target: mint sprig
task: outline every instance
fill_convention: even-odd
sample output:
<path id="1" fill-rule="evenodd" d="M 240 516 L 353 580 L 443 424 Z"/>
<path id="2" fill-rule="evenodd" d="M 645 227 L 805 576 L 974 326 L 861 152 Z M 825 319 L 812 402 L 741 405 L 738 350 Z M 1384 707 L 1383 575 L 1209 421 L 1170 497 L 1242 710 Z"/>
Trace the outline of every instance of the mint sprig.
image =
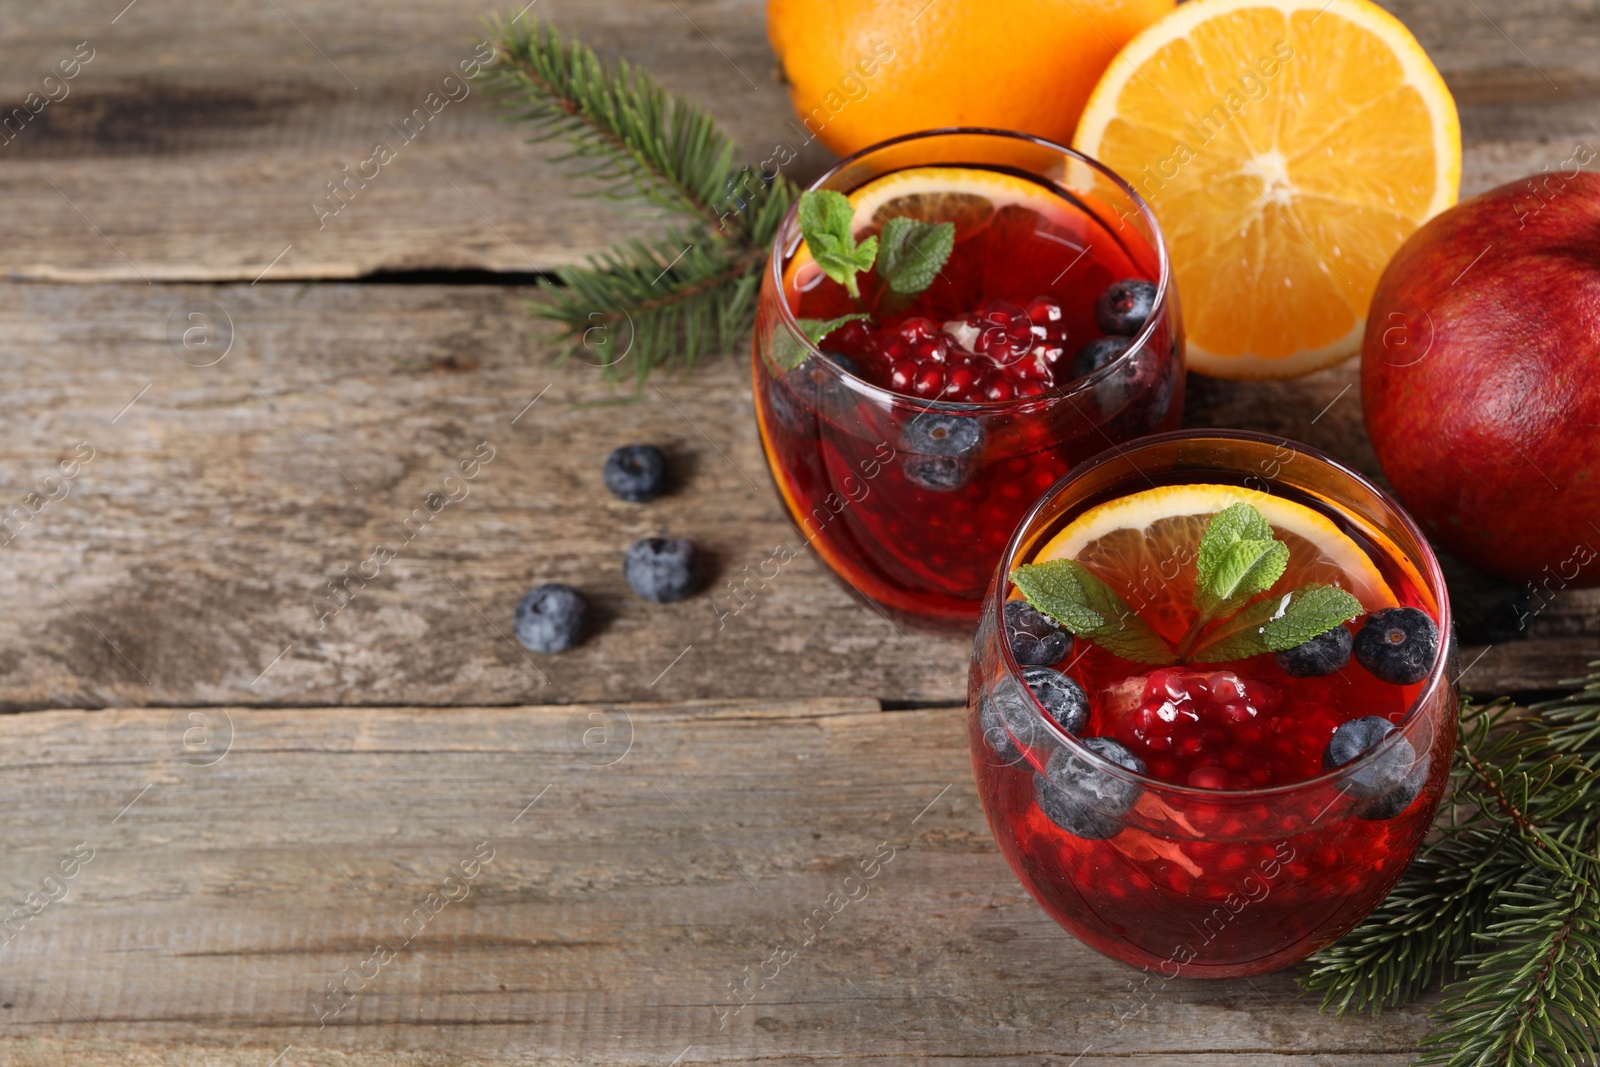
<path id="1" fill-rule="evenodd" d="M 791 335 L 779 327 L 773 331 L 772 358 L 781 370 L 791 370 L 800 365 L 809 356 L 809 349 L 795 340 Z M 870 319 L 870 315 L 861 312 L 847 314 L 830 320 L 802 318 L 795 322 L 806 339 L 813 346 L 819 345 L 823 338 L 845 324 L 857 320 Z"/>
<path id="2" fill-rule="evenodd" d="M 1009 576 L 1031 605 L 1070 631 L 1129 661 L 1153 664 L 1220 663 L 1293 648 L 1362 614 L 1362 603 L 1346 590 L 1317 582 L 1255 600 L 1271 592 L 1286 570 L 1290 552 L 1255 508 L 1241 501 L 1219 512 L 1208 523 L 1197 548 L 1193 602 L 1197 616 L 1175 649 L 1153 631 L 1113 590 L 1076 560 L 1054 560 L 1017 567 Z"/>
<path id="3" fill-rule="evenodd" d="M 852 230 L 854 209 L 844 195 L 832 190 L 811 190 L 800 195 L 797 213 L 803 239 L 816 263 L 828 277 L 844 286 L 853 299 L 861 300 L 857 275 L 876 269 L 889 291 L 901 297 L 913 296 L 927 289 L 948 260 L 954 245 L 954 223 L 931 223 L 903 216 L 892 217 L 883 224 L 881 236 L 871 236 L 857 243 Z"/>
<path id="4" fill-rule="evenodd" d="M 812 190 L 801 195 L 798 207 L 798 218 L 805 243 L 819 267 L 833 280 L 845 286 L 852 298 L 859 299 L 860 295 L 855 274 L 872 269 L 879 242 L 875 236 L 858 243 L 853 239 L 852 224 L 854 210 L 845 195 L 829 190 Z"/>

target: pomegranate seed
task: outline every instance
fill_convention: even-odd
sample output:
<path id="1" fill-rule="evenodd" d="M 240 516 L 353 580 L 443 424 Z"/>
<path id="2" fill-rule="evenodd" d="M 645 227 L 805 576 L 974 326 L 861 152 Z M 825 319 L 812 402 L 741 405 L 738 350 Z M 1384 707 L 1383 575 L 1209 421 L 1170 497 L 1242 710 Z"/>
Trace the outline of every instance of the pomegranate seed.
<path id="1" fill-rule="evenodd" d="M 959 367 L 951 371 L 948 375 L 944 391 L 947 398 L 964 398 L 977 382 L 977 377 L 972 370 L 966 367 Z"/>
<path id="2" fill-rule="evenodd" d="M 997 378 L 988 382 L 984 389 L 983 394 L 984 399 L 991 402 L 999 402 L 1012 399 L 1016 394 L 1014 389 L 1010 382 L 1002 378 Z"/>

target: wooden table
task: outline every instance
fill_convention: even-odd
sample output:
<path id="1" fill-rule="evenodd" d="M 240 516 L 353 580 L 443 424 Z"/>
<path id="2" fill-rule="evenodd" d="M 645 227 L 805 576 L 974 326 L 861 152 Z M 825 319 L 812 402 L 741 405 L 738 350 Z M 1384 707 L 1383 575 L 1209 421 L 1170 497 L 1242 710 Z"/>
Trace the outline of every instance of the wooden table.
<path id="1" fill-rule="evenodd" d="M 532 276 L 652 221 L 573 194 L 547 148 L 526 145 L 473 95 L 449 105 L 333 218 L 311 206 L 474 50 L 480 7 L 461 2 L 184 4 L 172 0 L 65 0 L 0 7 L 0 100 L 21 102 L 60 60 L 85 57 L 74 80 L 0 147 L 5 385 L 0 501 L 20 505 L 62 459 L 86 456 L 66 493 L 15 525 L 1 553 L 0 698 L 5 703 L 2 884 L 12 903 L 0 949 L 0 1063 L 289 1065 L 831 1063 L 838 1062 L 1402 1065 L 1427 1025 L 1421 1008 L 1373 1020 L 1321 1017 L 1287 976 L 1172 984 L 1141 997 L 1132 972 L 1085 949 L 1041 915 L 996 854 L 976 801 L 961 734 L 966 641 L 897 630 L 850 600 L 808 555 L 785 568 L 740 615 L 718 622 L 726 582 L 794 538 L 766 481 L 738 353 L 621 405 L 581 362 L 553 367 L 551 335 L 524 315 Z M 1592 0 L 1406 0 L 1393 6 L 1432 51 L 1462 106 L 1468 193 L 1568 159 L 1575 144 L 1600 145 L 1600 18 Z M 756 160 L 794 133 L 755 0 L 546 0 L 535 12 L 655 71 L 670 88 L 707 102 Z M 1282 431 L 1374 472 L 1348 365 L 1282 386 L 1193 385 L 1189 422 Z M 1566 593 L 1536 617 L 1527 640 L 1464 650 L 1465 686 L 1483 692 L 1545 690 L 1596 653 L 1600 596 Z M 716 560 L 713 589 L 681 606 L 648 606 L 625 591 L 618 552 L 636 536 L 692 535 Z M 533 658 L 508 639 L 511 605 L 538 580 L 570 580 L 592 593 L 599 634 L 569 655 Z M 322 620 L 328 586 L 388 539 L 456 463 L 487 447 L 494 458 L 345 609 Z M 646 509 L 613 501 L 598 481 L 604 451 L 630 441 L 659 441 L 682 474 L 676 493 Z M 847 906 L 762 990 L 743 988 L 864 855 L 894 850 L 870 896 Z M 216 363 L 172 340 L 208 314 Z M 826 162 L 812 146 L 790 166 L 802 181 Z"/>

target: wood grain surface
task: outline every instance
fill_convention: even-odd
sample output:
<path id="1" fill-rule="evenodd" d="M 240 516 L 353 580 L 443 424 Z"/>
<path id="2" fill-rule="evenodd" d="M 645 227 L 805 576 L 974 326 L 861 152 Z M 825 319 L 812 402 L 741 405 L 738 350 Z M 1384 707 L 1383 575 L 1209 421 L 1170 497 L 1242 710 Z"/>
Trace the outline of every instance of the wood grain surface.
<path id="1" fill-rule="evenodd" d="M 1319 1015 L 1286 973 L 1246 980 L 1154 982 L 1083 947 L 1049 920 L 1019 885 L 994 847 L 975 795 L 959 708 L 881 712 L 870 699 L 542 708 L 248 710 L 240 707 L 37 713 L 0 719 L 0 803 L 11 813 L 0 883 L 20 901 L 69 857 L 91 853 L 2 947 L 0 1055 L 8 1064 L 268 1064 L 427 1064 L 478 1061 L 549 1064 L 846 1063 L 1120 1064 L 1401 1066 L 1425 1025 L 1418 1008 L 1374 1020 Z M 825 924 L 802 925 L 865 857 L 877 870 Z M 729 990 L 786 944 L 797 952 L 766 987 L 735 999 Z M 606 743 L 583 746 L 581 732 L 599 729 Z"/>
<path id="2" fill-rule="evenodd" d="M 1287 975 L 1142 989 L 1137 974 L 1086 949 L 1046 918 L 999 858 L 976 800 L 961 726 L 967 640 L 898 630 L 852 599 L 804 552 L 735 616 L 728 584 L 796 538 L 767 479 L 740 352 L 634 395 L 611 392 L 581 360 L 554 366 L 550 333 L 527 318 L 525 285 L 347 284 L 376 272 L 545 272 L 658 221 L 581 195 L 545 147 L 500 122 L 478 84 L 434 114 L 416 111 L 475 50 L 485 7 L 453 0 L 185 4 L 175 0 L 2 0 L 0 11 L 0 326 L 0 589 L 0 711 L 0 783 L 0 1064 L 30 1067 L 431 1067 L 448 1064 L 843 1064 L 1401 1067 L 1426 1031 L 1425 1004 L 1378 1019 L 1320 1016 Z M 1600 14 L 1592 0 L 1390 2 L 1434 57 L 1462 108 L 1465 194 L 1561 164 L 1579 143 L 1600 150 Z M 798 153 L 787 173 L 805 182 L 830 161 L 796 126 L 765 39 L 762 0 L 541 0 L 524 10 L 651 70 L 671 90 L 705 103 L 757 162 L 781 142 Z M 1285 384 L 1191 382 L 1187 423 L 1281 432 L 1376 474 L 1349 365 Z M 1463 686 L 1485 694 L 1548 689 L 1600 649 L 1600 592 L 1558 594 L 1523 640 L 1462 649 Z M 626 544 L 655 533 L 693 537 L 712 559 L 710 588 L 678 606 L 639 601 L 619 573 Z M 589 642 L 556 658 L 527 654 L 509 638 L 512 605 L 532 583 L 579 584 L 597 616 Z M 734 990 L 880 847 L 895 850 L 873 883 L 740 1011 Z M 605 452 L 636 440 L 658 442 L 672 458 L 673 492 L 647 507 L 613 500 L 599 481 Z M 381 139 L 399 151 L 335 216 L 314 207 Z M 379 542 L 398 549 L 339 611 L 328 587 L 365 568 Z M 44 77 L 77 59 L 65 95 Z"/>
<path id="3" fill-rule="evenodd" d="M 581 199 L 552 162 L 555 148 L 525 145 L 520 131 L 504 126 L 477 87 L 404 135 L 396 129 L 475 50 L 481 15 L 497 9 L 478 0 L 318 3 L 307 0 L 207 4 L 202 15 L 178 0 L 61 0 L 48 4 L 6 2 L 0 45 L 0 104 L 7 114 L 41 89 L 43 77 L 87 41 L 93 59 L 0 149 L 0 269 L 13 278 L 84 281 L 235 280 L 352 277 L 380 270 L 479 268 L 500 271 L 544 270 L 580 259 L 649 220 L 619 213 L 613 204 Z M 1388 4 L 1427 47 L 1460 104 L 1465 142 L 1465 194 L 1562 164 L 1579 142 L 1600 148 L 1600 19 L 1591 0 L 1459 4 L 1458 0 L 1405 0 Z M 610 55 L 641 63 L 673 91 L 703 103 L 728 127 L 752 163 L 769 158 L 779 142 L 798 154 L 787 170 L 802 182 L 817 174 L 829 158 L 796 124 L 765 37 L 762 0 L 543 0 L 530 10 Z M 312 208 L 382 140 L 397 156 L 331 220 Z"/>
<path id="4" fill-rule="evenodd" d="M 0 410 L 0 501 L 15 509 L 86 442 L 93 457 L 0 548 L 0 569 L 13 609 L 0 616 L 0 701 L 10 708 L 169 704 L 435 705 L 855 694 L 897 703 L 963 700 L 969 651 L 966 639 L 898 629 L 852 599 L 811 555 L 801 552 L 742 609 L 730 586 L 781 546 L 801 549 L 764 471 L 743 358 L 703 365 L 688 381 L 663 378 L 634 403 L 610 391 L 580 359 L 553 367 L 547 338 L 527 318 L 515 287 L 240 286 L 13 286 L 0 313 L 0 362 L 9 368 L 10 402 Z M 1280 431 L 1372 471 L 1349 366 L 1283 385 L 1196 387 L 1189 422 Z M 1546 687 L 1576 673 L 1597 646 L 1597 594 L 1567 592 L 1533 620 L 1533 638 L 1463 655 L 1467 686 L 1485 692 Z M 631 594 L 621 576 L 620 553 L 638 536 L 691 536 L 710 554 L 714 575 L 706 592 L 678 605 L 652 605 Z M 589 593 L 598 614 L 595 636 L 580 648 L 551 658 L 523 652 L 509 637 L 513 604 L 541 580 L 569 581 Z M 600 462 L 613 446 L 654 440 L 673 457 L 675 491 L 648 506 L 621 503 L 602 488 Z M 168 341 L 199 312 L 217 329 L 211 350 Z M 378 571 L 336 615 L 328 583 Z M 230 322 L 233 342 L 220 362 L 199 368 L 224 340 Z M 367 563 L 379 543 L 398 555 L 379 569 Z M 488 453 L 473 479 L 443 479 Z M 428 493 L 460 496 L 429 517 Z"/>

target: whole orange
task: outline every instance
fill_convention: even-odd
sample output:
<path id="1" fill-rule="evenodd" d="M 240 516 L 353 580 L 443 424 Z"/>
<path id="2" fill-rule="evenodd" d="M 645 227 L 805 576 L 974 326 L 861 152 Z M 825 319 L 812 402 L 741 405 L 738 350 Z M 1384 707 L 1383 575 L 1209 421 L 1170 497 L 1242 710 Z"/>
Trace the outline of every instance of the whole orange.
<path id="1" fill-rule="evenodd" d="M 768 0 L 768 35 L 790 84 L 791 100 L 807 133 L 838 154 L 848 154 L 894 135 L 941 126 L 983 126 L 1017 130 L 1068 143 L 1089 95 L 1115 53 L 1138 32 L 1175 8 L 1172 0 Z"/>

